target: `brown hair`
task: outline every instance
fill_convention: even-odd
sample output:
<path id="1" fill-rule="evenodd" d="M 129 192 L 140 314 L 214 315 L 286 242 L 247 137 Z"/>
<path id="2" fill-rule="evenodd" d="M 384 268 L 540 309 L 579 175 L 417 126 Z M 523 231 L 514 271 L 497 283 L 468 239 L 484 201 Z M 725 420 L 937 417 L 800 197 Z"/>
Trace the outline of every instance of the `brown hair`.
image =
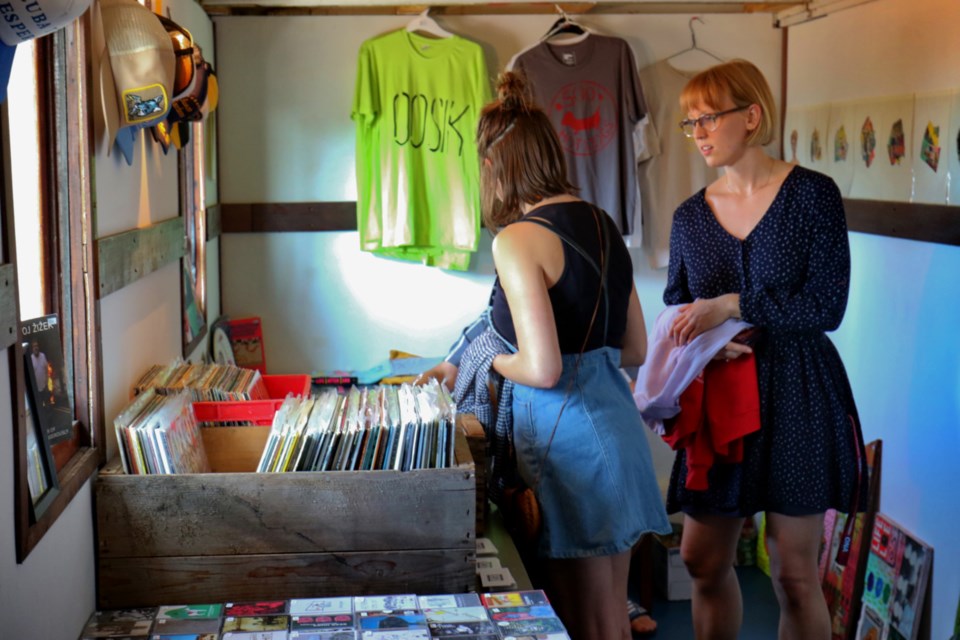
<path id="1" fill-rule="evenodd" d="M 528 96 L 524 77 L 512 72 L 505 72 L 498 78 L 497 87 L 498 99 L 483 107 L 478 124 L 477 143 L 481 161 L 480 178 L 482 211 L 484 224 L 493 233 L 521 216 L 523 203 L 531 204 L 551 196 L 573 192 L 577 190 L 568 181 L 564 154 L 556 133 L 548 117 Z"/>
<path id="2" fill-rule="evenodd" d="M 729 96 L 737 107 L 745 107 L 756 103 L 761 109 L 761 119 L 758 127 L 748 134 L 747 143 L 753 145 L 766 145 L 772 141 L 776 133 L 777 121 L 774 98 L 768 83 L 758 68 L 751 62 L 738 58 L 706 69 L 689 80 L 680 96 L 680 108 L 684 113 L 699 105 L 705 105 L 716 110 L 720 111 L 725 97 Z"/>

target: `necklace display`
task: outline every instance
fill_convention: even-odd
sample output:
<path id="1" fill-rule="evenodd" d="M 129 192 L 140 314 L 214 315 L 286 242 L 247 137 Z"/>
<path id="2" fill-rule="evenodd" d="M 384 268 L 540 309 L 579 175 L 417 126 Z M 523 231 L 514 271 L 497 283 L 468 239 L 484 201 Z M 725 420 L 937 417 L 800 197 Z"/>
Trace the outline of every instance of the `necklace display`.
<path id="1" fill-rule="evenodd" d="M 776 162 L 773 158 L 769 158 L 766 180 L 760 185 L 754 188 L 748 192 L 746 191 L 735 190 L 730 183 L 729 178 L 729 172 L 724 174 L 725 184 L 728 192 L 739 197 L 749 197 L 759 192 L 768 186 L 772 180 L 773 169 Z"/>

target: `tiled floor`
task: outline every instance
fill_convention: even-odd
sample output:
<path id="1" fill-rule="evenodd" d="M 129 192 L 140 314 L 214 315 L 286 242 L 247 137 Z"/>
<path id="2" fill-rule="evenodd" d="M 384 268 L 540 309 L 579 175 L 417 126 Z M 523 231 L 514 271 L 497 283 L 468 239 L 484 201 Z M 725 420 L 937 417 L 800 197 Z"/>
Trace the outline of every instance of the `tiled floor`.
<path id="1" fill-rule="evenodd" d="M 743 599 L 744 623 L 739 636 L 741 640 L 776 640 L 779 609 L 769 578 L 755 567 L 745 567 L 738 570 Z M 690 610 L 690 601 L 667 601 L 655 593 L 652 615 L 658 624 L 657 632 L 653 637 L 657 640 L 694 640 Z"/>

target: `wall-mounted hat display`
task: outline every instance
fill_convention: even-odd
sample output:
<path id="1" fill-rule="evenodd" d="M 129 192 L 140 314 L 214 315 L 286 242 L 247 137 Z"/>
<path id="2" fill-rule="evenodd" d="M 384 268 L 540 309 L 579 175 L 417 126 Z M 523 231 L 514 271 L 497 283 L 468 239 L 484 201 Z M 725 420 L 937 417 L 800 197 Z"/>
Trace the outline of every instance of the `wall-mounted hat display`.
<path id="1" fill-rule="evenodd" d="M 104 120 L 104 129 L 108 150 L 118 141 L 128 163 L 132 163 L 132 148 L 139 129 L 151 126 L 164 119 L 169 111 L 174 89 L 176 57 L 170 37 L 157 15 L 133 0 L 97 0 L 95 5 L 93 49 L 96 62 L 94 75 L 98 80 Z M 125 128 L 132 130 L 118 135 Z"/>

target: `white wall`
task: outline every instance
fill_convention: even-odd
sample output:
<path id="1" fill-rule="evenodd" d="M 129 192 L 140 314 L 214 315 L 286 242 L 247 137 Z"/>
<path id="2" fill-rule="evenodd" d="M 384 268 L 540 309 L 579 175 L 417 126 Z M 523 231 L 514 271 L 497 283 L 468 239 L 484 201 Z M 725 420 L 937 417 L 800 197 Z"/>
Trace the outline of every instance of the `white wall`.
<path id="1" fill-rule="evenodd" d="M 16 563 L 16 542 L 13 517 L 0 518 L 0 638 L 75 640 L 95 606 L 95 542 L 91 482 L 85 484 L 22 565 Z M 104 388 L 103 392 L 107 439 L 108 457 L 115 455 L 112 420 L 129 398 L 133 383 L 151 363 L 170 361 L 181 354 L 180 321 L 180 267 L 178 262 L 168 265 L 125 288 L 103 298 L 100 306 Z M 128 167 L 117 153 L 108 157 L 101 151 L 96 158 L 97 238 L 148 225 L 178 215 L 177 155 L 163 156 L 155 143 L 137 145 L 135 164 Z M 169 0 L 171 17 L 189 28 L 208 60 L 214 59 L 213 28 L 205 13 L 191 0 Z M 14 489 L 13 456 L 11 446 L 0 446 L 0 514 L 12 514 Z M 219 314 L 219 241 L 214 241 L 208 248 L 209 322 Z M 0 416 L 14 416 L 10 401 L 8 365 L 0 363 Z M 216 183 L 208 184 L 208 204 L 217 198 Z M 206 340 L 194 351 L 194 360 L 206 347 Z M 12 421 L 5 417 L 1 422 L 10 430 Z"/>
<path id="2" fill-rule="evenodd" d="M 10 401 L 10 371 L 4 361 L 0 366 L 0 415 L 6 432 L 4 445 L 0 447 L 0 512 L 5 515 L 0 521 L 0 634 L 2 638 L 69 640 L 75 639 L 94 607 L 93 577 L 94 573 L 94 551 L 93 530 L 90 512 L 91 498 L 90 483 L 85 484 L 52 529 L 48 532 L 22 564 L 16 564 L 16 538 L 14 522 L 14 461 L 12 442 L 14 408 Z M 55 614 L 51 613 L 50 604 L 55 603 Z"/>
<path id="3" fill-rule="evenodd" d="M 960 504 L 953 492 L 960 483 L 956 456 L 960 448 L 960 328 L 960 247 L 852 233 L 851 240 L 853 267 L 847 316 L 834 338 L 847 366 L 867 440 L 883 439 L 881 510 L 934 547 L 932 639 L 951 636 L 960 588 L 960 539 L 956 534 Z M 955 37 L 960 18 L 960 5 L 953 0 L 880 0 L 789 30 L 787 101 L 790 107 L 960 88 L 960 44 Z M 941 141 L 944 154 L 957 154 L 956 137 L 960 123 L 954 122 Z"/>
<path id="4" fill-rule="evenodd" d="M 222 238 L 224 312 L 232 316 L 257 315 L 263 317 L 268 370 L 275 373 L 367 368 L 385 360 L 391 347 L 430 356 L 443 354 L 460 329 L 484 308 L 493 278 L 488 237 L 466 275 L 379 258 L 359 251 L 356 232 L 228 234 Z M 349 117 L 354 89 L 356 55 L 363 40 L 406 25 L 408 18 L 387 16 L 300 16 L 292 17 L 215 17 L 222 104 L 220 114 L 220 189 L 224 203 L 355 200 L 354 127 Z M 744 56 L 758 63 L 776 87 L 780 87 L 780 33 L 772 28 L 770 14 L 705 16 L 696 27 L 699 44 L 725 57 Z M 538 39 L 554 22 L 555 16 L 477 16 L 438 17 L 444 27 L 483 45 L 490 74 L 494 77 L 514 54 Z M 580 21 L 602 33 L 624 37 L 632 45 L 640 68 L 689 46 L 688 16 L 662 15 L 583 16 Z M 665 274 L 641 270 L 646 260 L 636 256 L 641 297 L 649 315 L 659 307 Z M 712 60 L 697 54 L 676 59 L 679 66 L 708 65 Z"/>
<path id="5" fill-rule="evenodd" d="M 935 548 L 932 639 L 950 637 L 960 592 L 960 539 L 955 532 L 960 521 L 960 503 L 953 493 L 960 484 L 960 468 L 955 461 L 960 448 L 960 259 L 960 247 L 852 233 L 851 240 L 853 267 L 850 302 L 844 323 L 834 338 L 848 369 L 867 439 L 884 439 L 881 509 Z M 953 25 L 960 23 L 960 6 L 953 0 L 879 0 L 789 30 L 788 103 L 791 107 L 839 101 L 960 88 L 960 43 L 953 36 Z M 952 123 L 943 152 L 955 155 L 958 123 Z"/>

